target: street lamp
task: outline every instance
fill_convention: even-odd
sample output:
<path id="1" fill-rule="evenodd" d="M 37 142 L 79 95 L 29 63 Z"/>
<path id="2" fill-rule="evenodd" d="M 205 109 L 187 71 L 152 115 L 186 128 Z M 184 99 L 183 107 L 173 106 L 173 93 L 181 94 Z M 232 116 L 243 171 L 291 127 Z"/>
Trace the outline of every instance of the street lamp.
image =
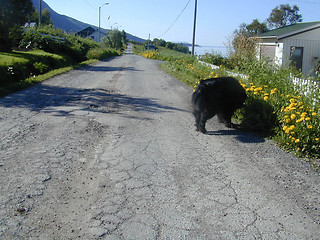
<path id="1" fill-rule="evenodd" d="M 104 6 L 109 4 L 110 3 L 105 3 L 99 7 L 99 23 L 98 38 L 98 43 L 100 43 L 100 30 L 101 16 L 101 8 Z"/>
<path id="2" fill-rule="evenodd" d="M 39 27 L 41 25 L 42 21 L 41 22 L 42 18 L 42 11 L 41 13 L 42 7 L 42 2 L 43 1 L 39 0 Z"/>
<path id="3" fill-rule="evenodd" d="M 194 15 L 194 20 L 193 33 L 192 48 L 192 56 L 194 56 L 195 40 L 196 24 L 197 7 L 197 0 L 195 0 L 195 4 Z"/>

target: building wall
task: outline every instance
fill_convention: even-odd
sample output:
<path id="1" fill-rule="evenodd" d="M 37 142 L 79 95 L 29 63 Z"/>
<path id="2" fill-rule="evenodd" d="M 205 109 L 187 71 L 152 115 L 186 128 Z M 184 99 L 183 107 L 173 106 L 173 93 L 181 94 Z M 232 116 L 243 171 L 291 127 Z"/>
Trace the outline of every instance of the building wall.
<path id="1" fill-rule="evenodd" d="M 290 57 L 291 46 L 292 47 L 303 47 L 303 54 L 302 69 L 302 73 L 305 74 L 314 74 L 314 70 L 315 64 L 316 61 L 320 62 L 320 37 L 319 40 L 307 40 L 302 38 L 298 39 L 290 38 L 288 38 L 283 40 L 283 46 L 284 44 L 283 53 L 283 62 L 284 64 L 288 64 Z"/>
<path id="2" fill-rule="evenodd" d="M 262 42 L 264 43 L 259 43 L 258 55 L 258 59 L 266 58 L 270 60 L 275 64 L 280 65 L 283 63 L 283 44 L 282 42 L 278 42 L 268 43 Z"/>
<path id="3" fill-rule="evenodd" d="M 278 40 L 277 38 L 265 38 L 259 43 L 260 55 L 263 55 L 273 59 L 273 62 L 280 65 L 282 64 L 287 65 L 289 64 L 291 47 L 303 47 L 302 74 L 314 74 L 315 63 L 320 61 L 320 28 L 316 29 L 305 32 Z"/>

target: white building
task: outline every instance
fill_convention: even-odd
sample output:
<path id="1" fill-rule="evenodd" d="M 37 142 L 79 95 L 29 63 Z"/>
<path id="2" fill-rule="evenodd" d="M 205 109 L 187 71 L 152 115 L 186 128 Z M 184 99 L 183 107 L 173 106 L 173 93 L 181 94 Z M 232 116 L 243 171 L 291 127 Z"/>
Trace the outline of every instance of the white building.
<path id="1" fill-rule="evenodd" d="M 278 65 L 287 65 L 291 61 L 292 64 L 304 74 L 315 74 L 314 70 L 316 66 L 320 61 L 320 21 L 312 22 L 298 23 L 270 31 L 259 35 L 255 37 L 258 41 L 258 45 L 259 49 L 258 54 L 260 59 L 264 57 L 268 58 Z"/>

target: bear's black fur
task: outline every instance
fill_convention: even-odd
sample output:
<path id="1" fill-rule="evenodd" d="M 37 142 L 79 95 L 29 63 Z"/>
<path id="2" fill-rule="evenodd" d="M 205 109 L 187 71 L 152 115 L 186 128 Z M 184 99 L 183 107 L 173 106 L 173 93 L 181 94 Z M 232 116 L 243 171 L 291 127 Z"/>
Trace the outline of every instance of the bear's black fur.
<path id="1" fill-rule="evenodd" d="M 236 78 L 230 77 L 219 77 L 203 80 L 201 80 L 197 87 L 192 96 L 193 110 L 196 122 L 197 131 L 204 133 L 206 133 L 205 124 L 207 120 L 213 117 L 217 114 L 220 121 L 224 123 L 228 127 L 235 127 L 231 122 L 231 118 L 234 113 L 236 109 L 241 108 L 247 97 L 245 90 L 240 84 Z"/>

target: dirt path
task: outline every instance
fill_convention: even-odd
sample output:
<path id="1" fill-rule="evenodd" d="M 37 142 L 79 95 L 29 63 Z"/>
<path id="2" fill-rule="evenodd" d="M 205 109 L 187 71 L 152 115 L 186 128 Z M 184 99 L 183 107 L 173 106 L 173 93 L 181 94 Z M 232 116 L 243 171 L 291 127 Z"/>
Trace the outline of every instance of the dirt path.
<path id="1" fill-rule="evenodd" d="M 207 127 L 209 134 L 204 135 L 195 131 L 193 116 L 190 112 L 189 102 L 192 90 L 183 84 L 159 70 L 158 63 L 129 53 L 116 58 L 58 76 L 24 91 L 0 99 L 0 239 L 204 239 L 320 239 L 320 174 L 312 171 L 308 164 L 282 151 L 270 141 L 228 129 L 212 120 Z"/>

